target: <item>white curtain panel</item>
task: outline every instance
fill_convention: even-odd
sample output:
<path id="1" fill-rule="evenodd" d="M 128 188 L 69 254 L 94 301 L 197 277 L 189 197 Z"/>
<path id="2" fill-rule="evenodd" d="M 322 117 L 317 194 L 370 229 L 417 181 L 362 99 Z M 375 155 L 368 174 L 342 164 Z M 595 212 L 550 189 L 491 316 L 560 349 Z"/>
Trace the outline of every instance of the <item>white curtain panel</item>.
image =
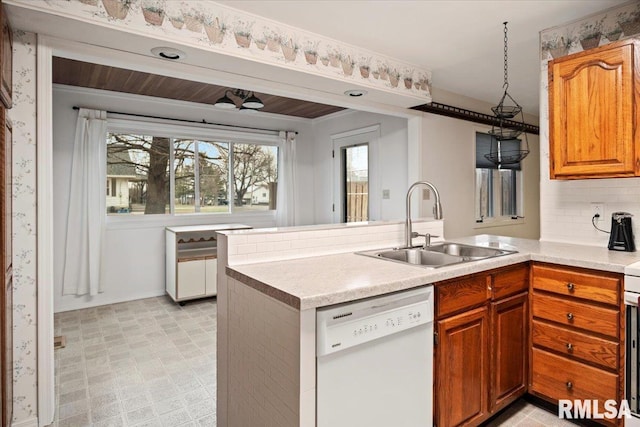
<path id="1" fill-rule="evenodd" d="M 282 131 L 280 134 L 281 141 L 278 152 L 279 162 L 277 191 L 276 224 L 279 227 L 291 226 L 295 225 L 295 194 L 296 172 L 296 155 L 295 132 L 288 132 Z"/>
<path id="2" fill-rule="evenodd" d="M 101 262 L 104 244 L 106 208 L 106 143 L 107 115 L 105 111 L 80 109 L 76 129 L 71 178 L 63 280 L 63 294 L 95 295 L 102 291 L 102 275 Z"/>

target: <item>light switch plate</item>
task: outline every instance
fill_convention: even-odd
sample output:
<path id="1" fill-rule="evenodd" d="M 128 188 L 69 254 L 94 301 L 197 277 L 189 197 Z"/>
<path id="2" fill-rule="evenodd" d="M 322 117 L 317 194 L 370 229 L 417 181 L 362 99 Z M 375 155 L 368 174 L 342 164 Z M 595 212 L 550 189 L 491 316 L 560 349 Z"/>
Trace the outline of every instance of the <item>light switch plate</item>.
<path id="1" fill-rule="evenodd" d="M 385 199 L 390 199 L 390 190 L 388 189 L 383 189 L 382 194 L 382 198 Z"/>
<path id="2" fill-rule="evenodd" d="M 430 198 L 430 189 L 425 189 L 427 188 L 423 189 L 422 198 L 424 200 L 429 200 Z"/>

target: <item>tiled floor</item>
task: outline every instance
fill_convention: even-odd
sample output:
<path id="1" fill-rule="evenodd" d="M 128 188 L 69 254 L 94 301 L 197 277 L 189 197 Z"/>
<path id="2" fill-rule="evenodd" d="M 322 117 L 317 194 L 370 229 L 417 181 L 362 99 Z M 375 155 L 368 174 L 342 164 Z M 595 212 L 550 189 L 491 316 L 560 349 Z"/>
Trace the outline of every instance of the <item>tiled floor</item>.
<path id="1" fill-rule="evenodd" d="M 559 418 L 556 414 L 535 406 L 521 399 L 508 408 L 506 410 L 486 424 L 486 427 L 569 427 L 567 426 L 575 427 L 575 424 Z"/>
<path id="2" fill-rule="evenodd" d="M 66 336 L 66 347 L 55 351 L 56 409 L 54 427 L 111 426 L 215 426 L 216 370 L 216 299 L 193 301 L 181 307 L 165 296 L 75 311 L 55 314 L 55 334 Z M 521 399 L 486 425 L 493 427 L 501 426 L 534 427 L 561 427 L 574 425 Z"/>
<path id="3" fill-rule="evenodd" d="M 65 335 L 67 347 L 55 351 L 56 415 L 54 427 L 73 426 L 215 426 L 216 370 L 216 305 L 214 299 L 195 301 L 180 307 L 166 296 L 55 314 L 55 335 Z"/>

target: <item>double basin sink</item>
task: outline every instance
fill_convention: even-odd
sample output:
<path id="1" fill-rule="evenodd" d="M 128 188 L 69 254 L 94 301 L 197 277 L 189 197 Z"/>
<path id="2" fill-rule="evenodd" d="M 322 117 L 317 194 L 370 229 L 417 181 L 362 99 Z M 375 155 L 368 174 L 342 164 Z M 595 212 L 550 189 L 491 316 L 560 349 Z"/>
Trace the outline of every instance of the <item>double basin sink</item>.
<path id="1" fill-rule="evenodd" d="M 435 268 L 501 256 L 516 253 L 517 251 L 506 250 L 502 249 L 467 245 L 455 243 L 443 242 L 424 247 L 386 249 L 358 252 L 358 254 L 401 263 L 420 266 L 427 268 Z"/>

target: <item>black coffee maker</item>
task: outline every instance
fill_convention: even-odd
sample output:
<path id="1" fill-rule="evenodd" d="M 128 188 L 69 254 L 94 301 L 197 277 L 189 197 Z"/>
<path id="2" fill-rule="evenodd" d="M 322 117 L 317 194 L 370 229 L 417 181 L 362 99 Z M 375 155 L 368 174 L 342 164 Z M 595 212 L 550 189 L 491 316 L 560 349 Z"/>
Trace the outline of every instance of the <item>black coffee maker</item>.
<path id="1" fill-rule="evenodd" d="M 635 252 L 635 246 L 631 220 L 632 214 L 625 212 L 614 212 L 612 215 L 612 221 L 610 237 L 608 248 L 611 250 Z"/>

